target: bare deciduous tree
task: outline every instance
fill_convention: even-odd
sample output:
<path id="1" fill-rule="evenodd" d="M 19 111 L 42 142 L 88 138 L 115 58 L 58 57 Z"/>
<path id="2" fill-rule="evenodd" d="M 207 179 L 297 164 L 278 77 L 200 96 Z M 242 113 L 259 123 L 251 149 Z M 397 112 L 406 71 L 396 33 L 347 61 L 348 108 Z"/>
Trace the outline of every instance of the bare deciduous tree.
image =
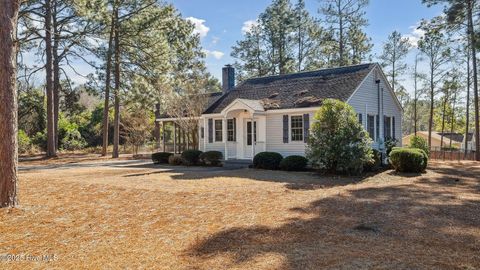
<path id="1" fill-rule="evenodd" d="M 191 138 L 192 145 L 195 150 L 198 146 L 198 118 L 200 117 L 204 110 L 208 101 L 208 94 L 202 94 L 195 91 L 197 90 L 187 89 L 184 94 L 173 93 L 169 98 L 167 103 L 168 105 L 168 114 L 172 117 L 177 119 L 176 124 L 183 130 L 188 134 L 190 134 Z"/>

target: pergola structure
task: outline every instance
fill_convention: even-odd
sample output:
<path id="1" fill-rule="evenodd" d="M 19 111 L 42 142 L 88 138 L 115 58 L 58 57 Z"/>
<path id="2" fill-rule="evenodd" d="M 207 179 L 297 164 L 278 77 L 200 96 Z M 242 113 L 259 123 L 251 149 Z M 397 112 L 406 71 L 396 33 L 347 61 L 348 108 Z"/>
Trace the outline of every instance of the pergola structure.
<path id="1" fill-rule="evenodd" d="M 161 152 L 181 153 L 186 150 L 191 149 L 198 149 L 198 143 L 199 142 L 195 143 L 195 139 L 198 135 L 184 129 L 177 123 L 177 119 L 173 118 L 163 118 L 155 120 L 160 123 L 161 133 L 160 140 L 158 143 L 158 147 Z"/>

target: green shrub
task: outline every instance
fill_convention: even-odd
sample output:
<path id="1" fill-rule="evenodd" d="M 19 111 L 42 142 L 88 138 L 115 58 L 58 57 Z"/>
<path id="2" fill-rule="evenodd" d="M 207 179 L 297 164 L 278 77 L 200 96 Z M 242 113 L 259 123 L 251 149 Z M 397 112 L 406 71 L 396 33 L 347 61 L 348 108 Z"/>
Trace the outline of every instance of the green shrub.
<path id="1" fill-rule="evenodd" d="M 153 153 L 151 158 L 154 164 L 165 164 L 169 163 L 169 157 L 173 155 L 173 153 L 165 152 L 156 152 L 158 153 Z"/>
<path id="2" fill-rule="evenodd" d="M 396 139 L 390 138 L 392 137 L 387 137 L 384 144 L 385 144 L 386 155 L 389 156 L 389 154 L 393 148 L 397 146 L 398 140 Z"/>
<path id="3" fill-rule="evenodd" d="M 282 170 L 291 171 L 301 171 L 305 170 L 306 167 L 308 162 L 307 158 L 297 155 L 291 155 L 293 156 L 289 156 L 282 159 L 279 165 Z"/>
<path id="4" fill-rule="evenodd" d="M 183 158 L 185 165 L 194 165 L 199 163 L 199 160 L 200 156 L 203 152 L 199 150 L 185 150 L 181 155 L 182 159 Z"/>
<path id="5" fill-rule="evenodd" d="M 64 150 L 73 151 L 77 150 L 82 149 L 86 146 L 86 141 L 82 138 L 80 133 L 79 131 L 75 129 L 76 130 L 66 130 L 64 136 L 61 140 L 60 144 L 62 149 Z"/>
<path id="6" fill-rule="evenodd" d="M 19 130 L 18 135 L 18 150 L 20 154 L 24 154 L 30 152 L 31 148 L 31 141 L 30 139 L 24 130 Z"/>
<path id="7" fill-rule="evenodd" d="M 365 163 L 364 166 L 364 170 L 367 171 L 376 171 L 381 167 L 382 163 L 381 158 L 381 154 L 378 150 L 374 149 L 372 149 L 373 158 Z"/>
<path id="8" fill-rule="evenodd" d="M 200 154 L 199 158 L 202 163 L 206 165 L 213 166 L 217 166 L 221 165 L 221 162 L 223 158 L 223 156 L 222 152 L 218 151 L 208 151 L 201 154 Z"/>
<path id="9" fill-rule="evenodd" d="M 46 130 L 42 131 L 44 132 L 38 132 L 35 134 L 31 140 L 32 144 L 36 146 L 42 150 L 42 151 L 46 151 L 47 147 L 47 139 Z"/>
<path id="10" fill-rule="evenodd" d="M 283 158 L 282 155 L 276 152 L 261 152 L 257 154 L 256 154 L 253 160 L 253 164 L 254 168 L 261 169 L 265 169 L 274 170 L 278 169 Z"/>
<path id="11" fill-rule="evenodd" d="M 352 107 L 346 103 L 332 99 L 325 99 L 320 108 L 315 114 L 308 142 L 308 146 L 306 151 L 307 157 L 314 167 L 336 173 L 358 174 L 362 172 L 365 163 L 369 162 L 372 158 L 372 141 L 362 125 L 359 123 L 357 115 Z"/>
<path id="12" fill-rule="evenodd" d="M 422 149 L 428 156 L 430 152 L 427 141 L 422 137 L 418 136 L 413 136 L 410 141 L 410 145 L 408 145 L 412 148 L 415 148 Z"/>
<path id="13" fill-rule="evenodd" d="M 396 171 L 403 172 L 411 172 L 418 173 L 422 172 L 426 169 L 428 162 L 428 157 L 426 153 L 422 149 L 414 148 L 394 148 L 391 152 L 389 157 L 390 163 Z"/>
<path id="14" fill-rule="evenodd" d="M 171 155 L 168 159 L 168 163 L 171 165 L 177 166 L 178 165 L 182 165 L 183 161 L 182 157 L 177 155 Z"/>

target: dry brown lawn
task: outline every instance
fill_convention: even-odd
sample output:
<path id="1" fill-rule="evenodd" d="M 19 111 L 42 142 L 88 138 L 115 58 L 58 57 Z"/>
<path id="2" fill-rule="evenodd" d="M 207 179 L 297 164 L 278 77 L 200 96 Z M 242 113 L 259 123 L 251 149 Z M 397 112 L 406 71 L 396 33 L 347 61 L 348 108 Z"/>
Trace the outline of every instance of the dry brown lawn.
<path id="1" fill-rule="evenodd" d="M 361 178 L 319 176 L 312 173 L 292 173 L 256 170 L 214 171 L 192 168 L 169 171 L 165 167 L 139 164 L 112 166 L 95 165 L 89 158 L 90 166 L 21 171 L 20 176 L 20 206 L 15 209 L 0 209 L 0 254 L 23 255 L 16 261 L 0 261 L 1 269 L 193 269 L 480 269 L 480 163 L 436 163 L 423 175 L 399 175 L 389 171 Z M 54 259 L 42 260 L 41 255 L 55 255 Z M 31 161 L 21 165 L 38 164 Z M 58 159 L 52 163 L 63 163 Z"/>

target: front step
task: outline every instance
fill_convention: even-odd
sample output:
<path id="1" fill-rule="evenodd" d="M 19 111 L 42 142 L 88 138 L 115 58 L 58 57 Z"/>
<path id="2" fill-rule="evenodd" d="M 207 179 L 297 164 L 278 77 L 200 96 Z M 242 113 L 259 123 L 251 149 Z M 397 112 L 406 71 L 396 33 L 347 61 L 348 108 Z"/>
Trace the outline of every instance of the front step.
<path id="1" fill-rule="evenodd" d="M 239 168 L 237 169 L 245 168 L 249 168 L 250 165 L 252 165 L 252 160 L 246 159 L 231 159 L 224 161 L 224 167 L 229 168 Z"/>

